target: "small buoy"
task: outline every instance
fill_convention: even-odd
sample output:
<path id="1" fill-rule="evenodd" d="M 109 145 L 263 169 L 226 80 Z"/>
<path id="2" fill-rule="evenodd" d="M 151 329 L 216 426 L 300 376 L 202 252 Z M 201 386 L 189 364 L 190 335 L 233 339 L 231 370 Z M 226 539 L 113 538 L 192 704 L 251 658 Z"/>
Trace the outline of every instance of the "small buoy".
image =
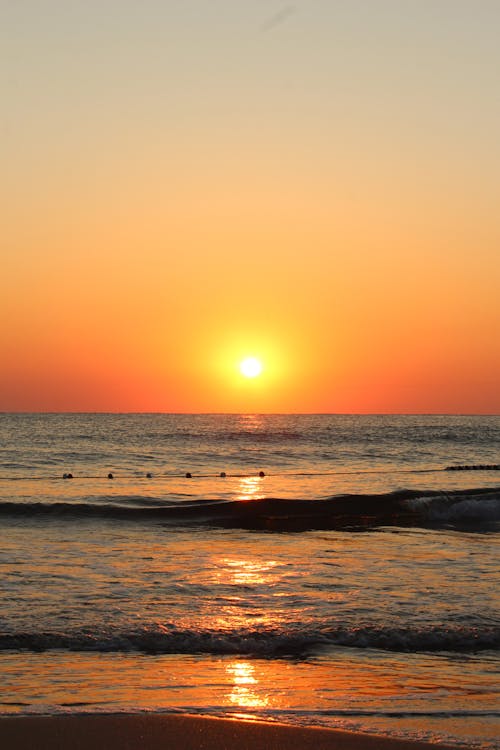
<path id="1" fill-rule="evenodd" d="M 108 479 L 112 479 L 114 478 L 112 473 L 108 473 L 107 477 Z"/>
<path id="2" fill-rule="evenodd" d="M 74 478 L 73 477 L 72 473 L 68 473 L 66 476 L 66 478 L 70 479 Z"/>
<path id="3" fill-rule="evenodd" d="M 188 471 L 185 475 L 186 478 L 192 478 L 192 474 L 189 472 Z"/>
<path id="4" fill-rule="evenodd" d="M 152 478 L 152 473 L 150 472 L 149 471 L 146 475 L 147 478 Z"/>
<path id="5" fill-rule="evenodd" d="M 222 471 L 221 473 L 220 471 L 220 476 L 221 478 L 225 478 L 226 476 L 226 472 Z"/>
<path id="6" fill-rule="evenodd" d="M 259 472 L 259 477 L 263 478 L 265 475 L 266 474 L 262 471 Z"/>
<path id="7" fill-rule="evenodd" d="M 68 478 L 68 474 L 66 473 L 63 474 L 63 479 L 67 479 Z"/>

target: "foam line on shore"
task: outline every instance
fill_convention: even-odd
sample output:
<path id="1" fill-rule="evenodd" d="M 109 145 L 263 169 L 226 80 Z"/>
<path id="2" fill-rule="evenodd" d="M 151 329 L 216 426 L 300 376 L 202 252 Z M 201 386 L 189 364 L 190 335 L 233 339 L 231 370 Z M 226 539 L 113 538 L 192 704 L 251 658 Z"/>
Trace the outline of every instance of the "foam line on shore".
<path id="1" fill-rule="evenodd" d="M 0 717 L 0 746 L 5 750 L 29 750 L 35 747 L 39 750 L 125 750 L 165 750 L 174 746 L 178 750 L 287 750 L 292 747 L 296 750 L 427 750 L 437 747 L 430 743 L 362 734 L 332 729 L 293 727 L 288 725 L 241 720 L 174 714 L 94 714 L 89 715 L 39 716 L 20 716 Z M 441 750 L 452 750 L 452 746 L 439 744 Z"/>

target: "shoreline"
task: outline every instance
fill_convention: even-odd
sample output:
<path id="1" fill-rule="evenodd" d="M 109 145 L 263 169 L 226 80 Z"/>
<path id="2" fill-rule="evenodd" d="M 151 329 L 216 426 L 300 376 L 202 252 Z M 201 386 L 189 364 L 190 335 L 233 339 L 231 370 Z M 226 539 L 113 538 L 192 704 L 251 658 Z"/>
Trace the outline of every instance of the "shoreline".
<path id="1" fill-rule="evenodd" d="M 239 750 L 345 750 L 427 750 L 438 747 L 442 750 L 456 750 L 456 746 L 417 741 L 325 728 L 291 726 L 286 724 L 185 714 L 98 714 L 44 715 L 18 715 L 0 716 L 0 745 L 5 750 L 67 750 L 90 750 L 97 747 L 101 750 L 164 750 L 173 746 L 178 750 L 228 750 L 235 747 Z"/>

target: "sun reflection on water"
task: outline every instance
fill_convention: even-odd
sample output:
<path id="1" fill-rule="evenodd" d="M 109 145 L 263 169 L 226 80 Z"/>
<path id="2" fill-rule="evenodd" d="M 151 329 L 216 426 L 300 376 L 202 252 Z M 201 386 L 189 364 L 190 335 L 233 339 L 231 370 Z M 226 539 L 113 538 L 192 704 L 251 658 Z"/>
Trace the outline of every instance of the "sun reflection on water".
<path id="1" fill-rule="evenodd" d="M 257 476 L 242 477 L 239 481 L 237 489 L 237 499 L 242 500 L 247 500 L 258 499 L 264 497 L 262 490 L 262 479 Z"/>
<path id="2" fill-rule="evenodd" d="M 225 568 L 224 577 L 227 583 L 235 585 L 243 585 L 247 586 L 259 584 L 272 584 L 272 577 L 269 573 L 279 564 L 274 560 L 249 560 L 229 558 L 222 558 L 221 565 Z"/>
<path id="3" fill-rule="evenodd" d="M 265 419 L 263 415 L 257 414 L 243 414 L 238 417 L 239 426 L 245 430 L 254 431 L 258 430 L 265 427 Z"/>
<path id="4" fill-rule="evenodd" d="M 230 692 L 227 696 L 229 703 L 234 706 L 241 708 L 266 708 L 269 704 L 269 697 L 261 692 L 259 688 L 259 681 L 256 676 L 256 671 L 254 666 L 248 661 L 235 661 L 229 663 L 226 667 L 226 671 L 233 684 Z"/>
<path id="5" fill-rule="evenodd" d="M 271 559 L 224 557 L 220 556 L 215 562 L 212 582 L 221 585 L 220 606 L 213 620 L 213 625 L 219 630 L 228 630 L 236 628 L 278 628 L 283 614 L 281 605 L 278 601 L 275 608 L 270 609 L 266 604 L 274 594 L 274 590 L 281 576 L 279 561 Z"/>

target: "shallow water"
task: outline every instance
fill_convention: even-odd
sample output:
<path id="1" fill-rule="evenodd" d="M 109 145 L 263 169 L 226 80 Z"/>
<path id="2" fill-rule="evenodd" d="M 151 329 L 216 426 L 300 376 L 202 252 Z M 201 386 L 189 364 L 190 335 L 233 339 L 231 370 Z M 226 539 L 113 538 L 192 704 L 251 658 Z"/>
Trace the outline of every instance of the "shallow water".
<path id="1" fill-rule="evenodd" d="M 0 513 L 2 518 L 0 644 L 3 677 L 0 710 L 5 713 L 98 710 L 194 711 L 219 715 L 245 715 L 309 725 L 335 726 L 491 748 L 496 746 L 499 725 L 498 684 L 500 632 L 498 610 L 499 492 L 498 455 L 500 419 L 492 417 L 413 417 L 90 415 L 1 415 Z"/>

